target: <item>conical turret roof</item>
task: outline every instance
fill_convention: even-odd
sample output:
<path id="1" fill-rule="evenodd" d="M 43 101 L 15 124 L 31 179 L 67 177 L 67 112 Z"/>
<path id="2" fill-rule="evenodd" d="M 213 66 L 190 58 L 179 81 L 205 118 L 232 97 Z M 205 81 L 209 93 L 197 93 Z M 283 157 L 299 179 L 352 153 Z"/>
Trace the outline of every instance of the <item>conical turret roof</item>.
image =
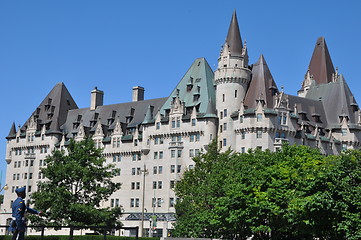
<path id="1" fill-rule="evenodd" d="M 243 47 L 242 41 L 239 28 L 236 12 L 235 10 L 232 16 L 232 17 L 225 44 L 227 44 L 229 48 L 229 51 L 232 56 L 241 56 Z"/>
<path id="2" fill-rule="evenodd" d="M 332 76 L 335 72 L 335 71 L 324 37 L 319 37 L 317 40 L 309 66 L 309 71 L 310 73 L 313 77 L 317 84 L 320 84 L 332 82 Z"/>
<path id="3" fill-rule="evenodd" d="M 14 138 L 16 135 L 16 127 L 14 121 L 9 132 L 8 136 L 6 137 L 7 139 L 12 138 Z"/>
<path id="4" fill-rule="evenodd" d="M 257 100 L 263 100 L 265 103 L 265 108 L 273 108 L 274 104 L 273 99 L 274 94 L 278 92 L 277 86 L 272 76 L 268 66 L 265 60 L 263 55 L 261 55 L 257 63 L 254 64 L 252 72 L 252 77 L 245 99 L 244 104 L 249 108 L 255 108 L 257 105 Z"/>

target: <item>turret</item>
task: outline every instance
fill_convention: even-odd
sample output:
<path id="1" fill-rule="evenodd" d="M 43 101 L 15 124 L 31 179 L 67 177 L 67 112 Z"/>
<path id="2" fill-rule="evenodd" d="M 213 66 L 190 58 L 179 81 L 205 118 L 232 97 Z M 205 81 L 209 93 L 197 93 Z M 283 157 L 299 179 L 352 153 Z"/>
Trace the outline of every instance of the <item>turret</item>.
<path id="1" fill-rule="evenodd" d="M 232 145 L 233 140 L 230 138 L 235 134 L 231 134 L 230 125 L 232 122 L 230 115 L 240 109 L 242 101 L 243 101 L 250 81 L 251 71 L 248 66 L 248 56 L 246 42 L 243 46 L 237 19 L 236 12 L 234 12 L 232 18 L 226 40 L 221 50 L 218 60 L 218 67 L 215 73 L 216 95 L 216 107 L 219 119 L 219 135 L 220 145 L 227 148 Z"/>

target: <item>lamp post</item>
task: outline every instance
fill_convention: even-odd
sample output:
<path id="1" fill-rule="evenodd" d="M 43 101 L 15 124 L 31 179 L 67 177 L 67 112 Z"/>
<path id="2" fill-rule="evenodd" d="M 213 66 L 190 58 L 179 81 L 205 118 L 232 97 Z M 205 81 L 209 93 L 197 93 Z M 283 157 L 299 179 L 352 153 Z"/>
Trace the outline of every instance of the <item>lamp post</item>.
<path id="1" fill-rule="evenodd" d="M 3 190 L 8 190 L 8 185 L 6 183 L 0 190 L 0 192 Z"/>
<path id="2" fill-rule="evenodd" d="M 141 232 L 140 236 L 143 237 L 144 233 L 144 212 L 145 208 L 144 204 L 145 200 L 145 178 L 147 173 L 148 175 L 148 170 L 146 168 L 145 163 L 142 171 L 141 169 L 141 171 L 143 174 L 143 184 L 142 201 L 142 209 L 141 226 Z"/>
<path id="3" fill-rule="evenodd" d="M 155 195 L 155 189 L 154 191 L 154 198 L 153 198 L 154 200 L 152 201 L 153 207 L 152 217 L 150 222 L 149 237 L 153 237 L 153 232 L 154 234 L 155 229 L 152 228 L 155 227 L 156 227 L 156 223 L 155 208 L 157 204 L 157 206 L 163 203 L 164 202 L 163 199 L 160 199 L 156 200 Z"/>

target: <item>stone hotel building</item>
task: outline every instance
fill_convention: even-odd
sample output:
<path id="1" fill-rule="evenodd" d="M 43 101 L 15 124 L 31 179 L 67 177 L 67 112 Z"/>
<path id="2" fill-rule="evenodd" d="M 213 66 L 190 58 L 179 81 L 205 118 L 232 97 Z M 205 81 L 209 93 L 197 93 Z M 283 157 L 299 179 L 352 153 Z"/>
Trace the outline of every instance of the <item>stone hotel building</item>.
<path id="1" fill-rule="evenodd" d="M 144 88 L 138 86 L 133 88 L 132 102 L 103 105 L 103 92 L 96 88 L 91 92 L 90 107 L 79 109 L 63 82 L 56 84 L 23 125 L 18 127 L 13 124 L 7 137 L 6 154 L 7 169 L 6 182 L 9 188 L 5 193 L 4 202 L 1 208 L 1 225 L 6 225 L 11 217 L 11 207 L 15 189 L 23 186 L 27 186 L 28 196 L 37 189 L 37 182 L 44 179 L 40 169 L 46 167 L 43 160 L 55 149 L 66 149 L 70 139 L 80 140 L 87 136 L 93 138 L 97 147 L 103 148 L 107 164 L 114 164 L 117 175 L 113 180 L 122 183 L 122 188 L 103 203 L 104 207 L 122 206 L 124 209 L 123 222 L 125 226 L 140 226 L 143 207 L 145 212 L 144 228 L 149 229 L 151 216 L 156 215 L 156 236 L 166 236 L 175 220 L 175 205 L 177 197 L 173 191 L 175 184 L 181 177 L 183 172 L 194 167 L 193 157 L 207 150 L 207 145 L 216 138 L 221 150 L 231 149 L 238 152 L 244 152 L 251 148 L 269 149 L 273 151 L 281 147 L 283 143 L 307 145 L 318 149 L 325 154 L 337 154 L 346 149 L 355 149 L 360 147 L 361 113 L 354 97 L 344 78 L 334 67 L 324 38 L 320 37 L 317 41 L 300 89 L 296 95 L 290 95 L 278 88 L 264 57 L 262 54 L 256 63 L 249 63 L 247 44 L 242 41 L 235 12 L 232 17 L 226 40 L 220 52 L 217 69 L 213 71 L 204 58 L 195 59 L 185 74 L 168 97 L 144 100 Z M 120 231 L 120 235 L 135 235 L 134 231 Z"/>

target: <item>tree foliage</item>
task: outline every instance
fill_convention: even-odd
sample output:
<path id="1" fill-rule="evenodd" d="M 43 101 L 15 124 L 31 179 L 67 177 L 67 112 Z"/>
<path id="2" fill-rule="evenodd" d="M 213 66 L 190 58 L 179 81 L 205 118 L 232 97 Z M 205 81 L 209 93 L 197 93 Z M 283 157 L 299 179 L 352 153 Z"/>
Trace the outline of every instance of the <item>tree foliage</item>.
<path id="1" fill-rule="evenodd" d="M 35 208 L 46 213 L 46 224 L 51 223 L 55 225 L 98 225 L 115 226 L 121 224 L 118 220 L 121 214 L 121 208 L 102 208 L 101 203 L 109 197 L 114 192 L 120 188 L 120 183 L 116 183 L 112 182 L 112 178 L 115 174 L 111 171 L 114 166 L 110 165 L 105 166 L 105 159 L 102 155 L 102 150 L 95 147 L 93 140 L 88 139 L 78 142 L 71 140 L 67 149 L 68 153 L 64 151 L 56 150 L 49 156 L 45 159 L 46 167 L 42 168 L 41 172 L 47 180 L 38 183 L 38 191 L 31 194 L 34 201 Z M 41 219 L 37 218 L 32 220 L 42 224 Z"/>
<path id="2" fill-rule="evenodd" d="M 242 154 L 229 152 L 220 153 L 217 149 L 217 145 L 214 143 L 209 146 L 209 151 L 201 156 L 194 159 L 196 164 L 194 169 L 187 171 L 180 182 L 176 186 L 176 193 L 180 198 L 176 205 L 177 221 L 174 234 L 178 236 L 236 239 L 246 239 L 251 236 L 255 239 L 360 239 L 361 229 L 361 191 L 360 187 L 361 169 L 361 151 L 350 151 L 338 156 L 323 156 L 318 150 L 303 146 L 283 146 L 282 150 L 275 152 L 257 150 Z"/>

